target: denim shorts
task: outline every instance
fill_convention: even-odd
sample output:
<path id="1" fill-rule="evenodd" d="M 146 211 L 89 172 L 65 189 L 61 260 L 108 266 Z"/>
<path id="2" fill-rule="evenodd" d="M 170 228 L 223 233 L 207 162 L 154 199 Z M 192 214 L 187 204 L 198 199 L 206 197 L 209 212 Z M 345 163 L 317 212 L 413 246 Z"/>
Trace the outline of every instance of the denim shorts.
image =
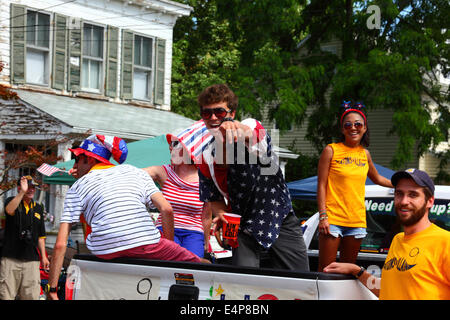
<path id="1" fill-rule="evenodd" d="M 203 258 L 204 254 L 204 233 L 197 231 L 188 230 L 186 229 L 174 228 L 174 239 L 173 241 L 200 257 Z M 162 233 L 162 227 L 159 226 L 158 228 Z"/>
<path id="2" fill-rule="evenodd" d="M 331 235 L 337 238 L 340 236 L 340 237 L 353 236 L 356 238 L 354 239 L 359 239 L 363 238 L 367 235 L 366 228 L 350 227 L 339 226 L 331 224 L 329 226 Z"/>

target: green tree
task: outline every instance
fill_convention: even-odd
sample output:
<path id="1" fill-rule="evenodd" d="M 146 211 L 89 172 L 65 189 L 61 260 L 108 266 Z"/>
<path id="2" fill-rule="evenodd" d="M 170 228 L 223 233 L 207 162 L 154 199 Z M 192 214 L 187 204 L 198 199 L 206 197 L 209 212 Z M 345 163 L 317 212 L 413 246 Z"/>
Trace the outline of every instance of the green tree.
<path id="1" fill-rule="evenodd" d="M 217 83 L 230 83 L 231 76 L 238 67 L 240 53 L 237 48 L 237 44 L 232 40 L 229 30 L 229 22 L 218 17 L 215 1 L 201 0 L 182 0 L 181 2 L 192 6 L 194 10 L 190 17 L 179 18 L 174 29 L 173 61 L 172 76 L 172 111 L 194 119 L 199 119 L 199 112 L 196 97 L 205 87 Z"/>
<path id="2" fill-rule="evenodd" d="M 187 0 L 182 2 L 191 5 L 194 10 L 191 16 L 179 19 L 174 30 L 174 53 L 172 106 L 174 111 L 198 119 L 198 108 L 196 104 L 196 96 L 208 85 L 220 82 L 227 82 L 238 95 L 240 100 L 240 115 L 247 114 L 260 118 L 262 106 L 269 104 L 273 105 L 270 116 L 280 124 L 281 129 L 287 129 L 292 121 L 301 122 L 310 96 L 309 79 L 310 75 L 303 69 L 298 68 L 292 61 L 292 54 L 296 52 L 295 47 L 301 36 L 295 34 L 299 21 L 300 5 L 295 1 L 290 0 L 276 1 L 257 1 L 253 4 L 241 1 L 203 0 Z M 280 20 L 280 15 L 286 18 Z"/>
<path id="3" fill-rule="evenodd" d="M 250 1 L 228 0 L 184 0 L 195 9 L 193 15 L 179 20 L 174 31 L 173 110 L 197 119 L 196 95 L 207 85 L 219 82 L 228 82 L 239 96 L 242 113 L 261 118 L 261 106 L 267 106 L 271 117 L 282 131 L 294 124 L 301 125 L 306 116 L 306 108 L 311 105 L 316 106 L 310 116 L 307 137 L 319 151 L 337 135 L 336 119 L 342 99 L 363 100 L 368 109 L 389 109 L 394 111 L 392 133 L 399 137 L 398 147 L 392 159 L 392 168 L 402 168 L 408 161 L 449 139 L 450 114 L 448 88 L 442 87 L 436 72 L 440 70 L 444 76 L 449 76 L 449 26 L 450 6 L 447 0 L 383 0 L 365 1 L 343 0 L 266 0 Z M 320 44 L 333 39 L 341 40 L 343 44 L 342 57 L 321 50 Z M 368 8 L 375 4 L 380 10 L 380 28 L 370 29 L 367 22 L 374 17 Z M 449 151 L 440 155 L 442 169 L 450 158 Z M 299 56 L 299 45 L 308 50 L 307 56 Z M 448 173 L 441 170 L 439 177 L 449 179 Z M 432 111 L 430 101 L 437 107 Z M 432 117 L 432 112 L 436 112 L 437 117 Z"/>
<path id="4" fill-rule="evenodd" d="M 350 98 L 364 101 L 367 107 L 394 110 L 393 125 L 389 132 L 399 137 L 398 147 L 392 160 L 392 167 L 399 168 L 416 155 L 421 156 L 430 148 L 434 148 L 438 143 L 449 139 L 449 91 L 439 83 L 437 72 L 440 68 L 444 75 L 449 76 L 448 60 L 449 56 L 449 34 L 447 18 L 450 13 L 449 1 L 404 1 L 400 0 L 358 1 L 314 1 L 310 2 L 303 12 L 304 20 L 303 29 L 309 30 L 310 38 L 307 45 L 311 54 L 320 52 L 319 43 L 332 39 L 340 39 L 343 43 L 342 57 L 326 55 L 319 61 L 308 58 L 301 62 L 307 65 L 321 63 L 332 68 L 333 73 L 326 73 L 326 87 L 331 89 L 329 103 L 325 100 L 326 90 L 321 90 L 315 98 L 318 107 L 311 116 L 307 137 L 320 149 L 331 140 L 336 129 L 333 125 L 341 100 Z M 371 16 L 367 8 L 371 5 L 376 5 L 380 10 L 380 29 L 369 29 L 367 23 Z M 429 101 L 433 101 L 437 108 L 431 110 Z M 432 119 L 432 111 L 439 115 Z M 441 158 L 448 159 L 448 153 Z"/>
<path id="5" fill-rule="evenodd" d="M 297 50 L 297 45 L 305 34 L 300 31 L 302 16 L 303 1 L 291 0 L 281 0 L 277 1 L 265 0 L 254 1 L 224 0 L 216 0 L 220 16 L 229 22 L 233 39 L 237 44 L 241 54 L 238 68 L 232 76 L 234 88 L 240 99 L 240 106 L 244 112 L 257 118 L 261 118 L 262 106 L 269 106 L 269 117 L 277 122 L 278 127 L 283 131 L 291 127 L 292 123 L 301 124 L 304 119 L 307 106 L 312 102 L 314 88 L 311 86 L 316 76 L 322 72 L 321 67 L 311 66 L 304 68 L 299 68 L 295 61 Z"/>

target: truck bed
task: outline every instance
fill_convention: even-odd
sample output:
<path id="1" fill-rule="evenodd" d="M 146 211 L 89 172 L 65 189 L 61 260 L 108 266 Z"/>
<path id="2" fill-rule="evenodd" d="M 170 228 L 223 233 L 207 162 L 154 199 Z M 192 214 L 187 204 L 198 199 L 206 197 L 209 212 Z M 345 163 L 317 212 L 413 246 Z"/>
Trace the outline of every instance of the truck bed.
<path id="1" fill-rule="evenodd" d="M 302 272 L 263 268 L 242 267 L 220 264 L 210 264 L 140 259 L 122 258 L 106 261 L 89 254 L 77 254 L 73 258 L 67 272 L 66 289 L 66 299 L 85 300 L 112 300 L 116 299 L 149 300 L 168 299 L 203 300 L 283 300 L 376 299 L 374 295 L 358 281 L 351 276 L 313 272 Z"/>

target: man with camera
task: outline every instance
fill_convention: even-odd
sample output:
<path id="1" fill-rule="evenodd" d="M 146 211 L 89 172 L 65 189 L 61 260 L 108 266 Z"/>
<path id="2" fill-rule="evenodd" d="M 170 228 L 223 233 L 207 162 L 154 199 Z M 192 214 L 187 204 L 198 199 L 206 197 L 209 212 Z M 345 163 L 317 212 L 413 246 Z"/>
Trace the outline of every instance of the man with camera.
<path id="1" fill-rule="evenodd" d="M 6 199 L 5 206 L 6 218 L 3 256 L 1 260 L 0 273 L 0 300 L 13 300 L 17 298 L 23 300 L 35 300 L 39 299 L 40 291 L 40 260 L 45 270 L 49 268 L 49 261 L 46 254 L 45 245 L 45 239 L 46 235 L 44 221 L 44 210 L 43 206 L 33 200 L 37 184 L 30 176 L 22 176 L 17 183 L 17 196 Z M 40 253 L 39 257 L 38 249 Z"/>

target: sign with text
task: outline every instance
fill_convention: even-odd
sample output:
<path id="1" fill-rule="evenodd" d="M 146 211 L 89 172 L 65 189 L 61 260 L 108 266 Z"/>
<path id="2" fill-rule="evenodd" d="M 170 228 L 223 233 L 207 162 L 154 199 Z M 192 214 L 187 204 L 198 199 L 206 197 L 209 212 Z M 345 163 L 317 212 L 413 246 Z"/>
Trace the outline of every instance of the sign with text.
<path id="1" fill-rule="evenodd" d="M 81 300 L 155 300 L 159 299 L 160 291 L 160 278 L 147 275 L 140 275 L 129 273 L 124 269 L 121 273 L 112 272 L 108 272 L 104 270 L 99 270 L 89 269 L 89 272 L 81 272 L 80 274 L 82 281 L 77 292 L 76 299 Z"/>
<path id="2" fill-rule="evenodd" d="M 448 231 L 450 228 L 450 199 L 435 199 L 434 204 L 430 211 L 430 220 L 437 224 L 439 226 L 447 229 Z M 394 206 L 394 202 L 393 198 L 367 198 L 365 201 L 366 212 L 375 215 L 381 215 L 385 214 L 390 215 L 395 215 Z"/>

